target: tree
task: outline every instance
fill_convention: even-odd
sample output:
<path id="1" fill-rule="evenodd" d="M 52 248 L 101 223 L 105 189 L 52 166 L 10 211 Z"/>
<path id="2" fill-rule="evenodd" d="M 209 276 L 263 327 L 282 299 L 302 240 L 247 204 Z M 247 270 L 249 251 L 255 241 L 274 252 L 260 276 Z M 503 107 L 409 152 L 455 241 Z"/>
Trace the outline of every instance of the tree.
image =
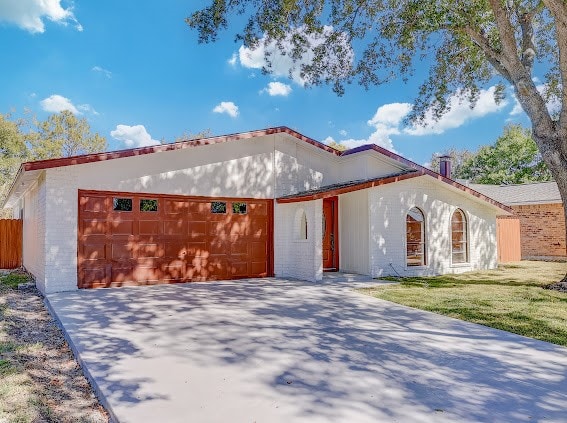
<path id="1" fill-rule="evenodd" d="M 3 203 L 11 182 L 21 163 L 26 160 L 28 153 L 24 136 L 21 131 L 21 121 L 15 121 L 10 120 L 11 116 L 8 114 L 0 114 L 0 204 Z M 6 212 L 0 209 L 0 218 L 5 217 L 9 217 Z"/>
<path id="2" fill-rule="evenodd" d="M 337 141 L 332 141 L 327 144 L 327 145 L 335 149 L 340 151 L 344 151 L 348 149 L 347 148 L 345 145 L 335 142 Z"/>
<path id="3" fill-rule="evenodd" d="M 518 184 L 530 182 L 547 181 L 552 179 L 551 174 L 543 161 L 536 145 L 531 136 L 531 131 L 518 125 L 509 125 L 505 129 L 503 134 L 496 141 L 494 145 L 481 147 L 477 153 L 463 163 L 459 177 L 470 180 L 475 183 L 488 184 Z"/>
<path id="4" fill-rule="evenodd" d="M 198 42 L 211 42 L 218 38 L 219 31 L 228 27 L 229 20 L 244 14 L 247 23 L 236 38 L 252 49 L 263 43 L 267 63 L 265 70 L 270 71 L 274 51 L 285 52 L 299 68 L 303 80 L 309 85 L 331 83 L 338 94 L 344 92 L 344 86 L 356 80 L 365 87 L 390 81 L 396 77 L 406 80 L 413 76 L 416 65 L 427 66 L 427 59 L 432 58 L 428 75 L 420 88 L 409 120 L 419 123 L 427 117 L 439 118 L 450 108 L 451 94 L 470 101 L 474 104 L 483 86 L 500 79 L 494 94 L 497 101 L 502 100 L 506 84 L 511 85 L 520 104 L 531 121 L 533 137 L 559 188 L 567 215 L 567 2 L 562 0 L 379 0 L 368 2 L 349 0 L 306 0 L 301 2 L 290 0 L 269 0 L 261 2 L 253 0 L 210 0 L 209 6 L 196 11 L 186 19 L 187 24 L 198 31 Z M 534 81 L 535 75 L 544 81 L 539 88 Z M 551 101 L 559 105 L 557 110 L 548 110 Z M 534 73 L 534 65 L 543 70 L 542 75 Z"/>
<path id="5" fill-rule="evenodd" d="M 35 129 L 29 134 L 30 142 L 30 154 L 32 160 L 39 160 L 63 157 L 68 157 L 83 154 L 96 153 L 105 151 L 107 147 L 106 139 L 97 133 L 91 133 L 90 126 L 86 118 L 77 118 L 71 111 L 62 111 L 62 112 L 50 115 L 45 121 L 35 121 Z"/>
<path id="6" fill-rule="evenodd" d="M 208 128 L 195 133 L 188 131 L 184 131 L 181 135 L 176 137 L 172 142 L 174 143 L 178 142 L 208 138 L 214 136 L 210 128 Z M 163 138 L 160 142 L 162 144 L 166 144 L 171 143 Z"/>
<path id="7" fill-rule="evenodd" d="M 452 179 L 466 179 L 463 175 L 462 169 L 464 163 L 476 154 L 466 149 L 459 150 L 459 149 L 452 147 L 447 149 L 444 153 L 440 155 L 436 153 L 432 155 L 430 163 L 430 168 L 438 172 L 440 168 L 440 162 L 439 158 L 444 155 L 451 157 L 452 165 Z"/>

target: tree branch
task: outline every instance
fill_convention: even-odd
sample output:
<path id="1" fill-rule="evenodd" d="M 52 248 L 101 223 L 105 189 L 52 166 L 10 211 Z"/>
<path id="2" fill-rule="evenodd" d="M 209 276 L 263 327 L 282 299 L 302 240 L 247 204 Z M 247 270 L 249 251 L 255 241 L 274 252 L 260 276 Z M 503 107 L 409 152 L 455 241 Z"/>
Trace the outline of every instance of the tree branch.
<path id="1" fill-rule="evenodd" d="M 536 53 L 533 37 L 534 37 L 533 19 L 533 15 L 527 11 L 523 13 L 517 10 L 518 18 L 522 35 L 522 42 L 521 61 L 525 68 L 526 68 L 531 74 Z"/>
<path id="2" fill-rule="evenodd" d="M 503 62 L 503 57 L 500 52 L 493 49 L 490 45 L 486 37 L 479 33 L 479 32 L 468 26 L 464 26 L 463 30 L 484 53 L 487 59 L 496 70 L 505 78 L 510 82 L 512 82 L 511 76 Z"/>
<path id="3" fill-rule="evenodd" d="M 489 0 L 491 9 L 494 15 L 503 49 L 504 57 L 508 59 L 517 58 L 518 57 L 517 46 L 513 27 L 510 21 L 507 11 L 504 9 L 500 0 Z M 511 63 L 509 64 L 513 66 L 515 64 Z"/>

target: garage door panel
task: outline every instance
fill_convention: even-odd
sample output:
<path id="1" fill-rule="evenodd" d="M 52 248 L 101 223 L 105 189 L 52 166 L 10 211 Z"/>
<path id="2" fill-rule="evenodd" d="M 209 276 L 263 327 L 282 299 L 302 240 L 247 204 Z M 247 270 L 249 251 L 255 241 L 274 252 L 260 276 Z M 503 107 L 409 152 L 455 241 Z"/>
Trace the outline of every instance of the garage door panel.
<path id="1" fill-rule="evenodd" d="M 125 242 L 113 242 L 110 247 L 111 250 L 110 257 L 113 260 L 117 260 L 132 259 L 136 258 L 136 246 L 131 242 L 123 243 Z"/>
<path id="2" fill-rule="evenodd" d="M 205 242 L 207 238 L 207 221 L 189 221 L 188 226 L 188 230 L 189 240 L 192 242 Z"/>
<path id="3" fill-rule="evenodd" d="M 84 242 L 80 250 L 85 261 L 86 260 L 101 260 L 106 261 L 107 257 L 106 252 L 106 243 L 102 242 Z"/>
<path id="4" fill-rule="evenodd" d="M 164 227 L 163 232 L 164 235 L 178 235 L 187 233 L 188 223 L 185 218 L 180 217 L 176 220 L 167 220 L 163 222 Z"/>
<path id="5" fill-rule="evenodd" d="M 98 213 L 107 213 L 107 206 L 108 202 L 106 196 L 90 196 L 81 199 L 80 205 L 83 211 L 87 212 Z"/>
<path id="6" fill-rule="evenodd" d="M 116 220 L 109 224 L 110 234 L 115 235 L 130 235 L 134 233 L 134 220 Z"/>
<path id="7" fill-rule="evenodd" d="M 263 203 L 249 203 L 247 213 L 252 216 L 268 216 L 268 207 L 266 203 L 262 202 Z"/>
<path id="8" fill-rule="evenodd" d="M 250 272 L 252 276 L 257 277 L 264 277 L 268 275 L 268 270 L 266 261 L 253 261 L 249 264 L 251 264 Z"/>
<path id="9" fill-rule="evenodd" d="M 249 263 L 245 261 L 241 262 L 233 261 L 231 261 L 228 270 L 231 277 L 245 277 L 249 275 L 250 275 Z"/>
<path id="10" fill-rule="evenodd" d="M 137 248 L 137 259 L 154 258 L 164 257 L 164 251 L 163 246 L 158 243 L 138 243 Z"/>
<path id="11" fill-rule="evenodd" d="M 160 229 L 161 221 L 157 220 L 140 220 L 138 224 L 139 224 L 139 234 L 142 235 L 157 235 L 161 233 Z"/>
<path id="12" fill-rule="evenodd" d="M 81 191 L 79 201 L 78 274 L 80 287 L 91 287 L 198 281 L 264 276 L 269 274 L 271 233 L 271 207 L 268 200 L 257 201 L 163 196 L 152 194 L 110 193 Z M 132 200 L 132 211 L 113 211 L 113 198 L 127 198 Z M 157 200 L 157 210 L 145 211 L 140 210 L 142 199 Z"/>

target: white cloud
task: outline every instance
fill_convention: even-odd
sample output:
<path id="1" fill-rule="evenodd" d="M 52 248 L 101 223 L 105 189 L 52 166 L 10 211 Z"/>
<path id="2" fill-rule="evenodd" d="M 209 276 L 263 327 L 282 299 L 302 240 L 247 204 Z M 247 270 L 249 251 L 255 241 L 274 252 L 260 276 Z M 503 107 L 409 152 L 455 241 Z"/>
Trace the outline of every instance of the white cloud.
<path id="1" fill-rule="evenodd" d="M 257 46 L 253 49 L 243 46 L 238 49 L 238 60 L 243 67 L 251 69 L 261 69 L 268 68 L 268 63 L 265 58 L 266 53 L 268 54 L 271 64 L 270 72 L 275 76 L 280 77 L 289 77 L 294 81 L 302 86 L 311 82 L 309 78 L 301 75 L 301 69 L 302 65 L 308 65 L 312 63 L 314 57 L 313 48 L 322 45 L 334 29 L 330 26 L 325 26 L 322 34 L 317 35 L 311 34 L 306 37 L 310 46 L 308 50 L 302 54 L 301 59 L 294 63 L 291 53 L 292 51 L 292 44 L 291 39 L 293 35 L 302 32 L 304 28 L 298 28 L 289 35 L 286 40 L 282 41 L 281 50 L 274 41 L 270 42 L 264 37 L 260 39 Z M 334 68 L 333 71 L 339 71 L 348 72 L 353 61 L 354 55 L 345 35 L 343 38 L 343 51 L 339 54 L 327 56 L 324 65 L 329 68 Z"/>
<path id="2" fill-rule="evenodd" d="M 154 140 L 143 125 L 136 125 L 132 126 L 120 124 L 117 125 L 115 130 L 111 131 L 110 135 L 115 139 L 124 142 L 127 147 L 144 147 L 159 144 L 159 140 Z"/>
<path id="3" fill-rule="evenodd" d="M 270 82 L 267 87 L 261 90 L 260 94 L 267 92 L 271 96 L 287 96 L 293 91 L 290 85 L 279 82 Z"/>
<path id="4" fill-rule="evenodd" d="M 424 124 L 418 126 L 416 125 L 404 128 L 404 133 L 411 135 L 418 136 L 434 134 L 441 134 L 450 129 L 457 128 L 469 121 L 500 111 L 508 105 L 508 101 L 504 100 L 497 105 L 494 99 L 494 93 L 497 87 L 493 86 L 485 90 L 481 90 L 478 100 L 474 108 L 471 109 L 469 101 L 460 99 L 458 95 L 452 96 L 448 101 L 451 109 L 436 121 L 432 111 L 428 111 L 425 116 Z"/>
<path id="5" fill-rule="evenodd" d="M 54 94 L 40 101 L 40 105 L 43 110 L 47 112 L 54 113 L 58 113 L 62 111 L 67 110 L 71 112 L 76 115 L 81 115 L 85 112 L 90 113 L 94 115 L 100 115 L 90 104 L 82 104 L 75 106 L 70 99 L 57 94 Z M 35 94 L 31 97 L 35 97 Z"/>
<path id="6" fill-rule="evenodd" d="M 0 0 L 0 21 L 11 22 L 32 33 L 43 33 L 45 30 L 44 19 L 45 19 L 65 25 L 72 23 L 78 31 L 82 31 L 83 29 L 80 23 L 76 20 L 71 7 L 65 8 L 61 6 L 61 0 Z"/>
<path id="7" fill-rule="evenodd" d="M 337 141 L 341 144 L 350 149 L 363 145 L 370 144 L 375 144 L 391 151 L 396 152 L 390 136 L 400 134 L 399 126 L 404 117 L 411 111 L 411 104 L 407 103 L 391 103 L 379 107 L 373 117 L 366 123 L 375 130 L 367 138 L 361 139 L 350 138 Z M 328 137 L 324 142 L 333 141 L 332 137 Z M 341 135 L 346 135 L 346 131 L 341 131 Z"/>
<path id="8" fill-rule="evenodd" d="M 367 121 L 368 125 L 373 128 L 373 132 L 367 138 L 359 139 L 350 138 L 336 141 L 348 148 L 353 148 L 367 144 L 375 144 L 391 151 L 396 152 L 390 135 L 399 135 L 404 134 L 414 136 L 419 136 L 433 134 L 440 134 L 449 129 L 456 128 L 470 120 L 482 117 L 490 113 L 498 112 L 508 104 L 504 101 L 498 105 L 494 102 L 494 94 L 495 86 L 488 89 L 481 91 L 478 101 L 474 109 L 470 110 L 470 103 L 466 101 L 461 103 L 456 96 L 449 99 L 451 110 L 438 121 L 434 120 L 431 111 L 426 114 L 425 126 L 418 126 L 402 127 L 402 122 L 412 110 L 412 105 L 408 103 L 390 103 L 378 107 L 372 118 Z M 333 137 L 327 137 L 326 143 L 334 141 Z M 343 136 L 347 135 L 346 133 L 338 132 Z"/>
<path id="9" fill-rule="evenodd" d="M 339 131 L 339 134 L 344 137 L 345 136 L 349 135 L 347 134 L 349 133 L 345 130 L 343 129 Z"/>
<path id="10" fill-rule="evenodd" d="M 213 112 L 216 113 L 225 113 L 234 118 L 238 116 L 239 112 L 239 108 L 231 101 L 227 102 L 223 101 L 216 106 L 214 107 Z"/>
<path id="11" fill-rule="evenodd" d="M 92 113 L 94 115 L 99 115 L 99 113 L 89 104 L 82 104 L 77 106 L 78 109 L 84 112 Z"/>
<path id="12" fill-rule="evenodd" d="M 98 66 L 94 66 L 91 70 L 95 72 L 102 73 L 105 77 L 109 79 L 112 78 L 112 72 L 102 67 L 97 65 Z"/>
<path id="13" fill-rule="evenodd" d="M 235 53 L 232 54 L 232 55 L 227 61 L 228 64 L 234 67 L 236 66 L 238 58 L 237 55 L 236 51 Z"/>
<path id="14" fill-rule="evenodd" d="M 67 110 L 75 114 L 82 114 L 77 108 L 71 101 L 72 100 L 57 94 L 55 94 L 40 101 L 40 104 L 43 110 L 52 113 L 58 113 L 62 111 Z"/>

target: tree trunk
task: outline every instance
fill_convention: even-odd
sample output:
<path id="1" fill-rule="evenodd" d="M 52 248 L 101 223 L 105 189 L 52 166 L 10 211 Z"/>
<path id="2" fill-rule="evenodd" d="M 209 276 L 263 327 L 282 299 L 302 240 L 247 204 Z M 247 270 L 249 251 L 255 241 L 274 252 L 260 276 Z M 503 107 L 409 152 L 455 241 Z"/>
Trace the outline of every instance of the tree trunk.
<path id="1" fill-rule="evenodd" d="M 560 145 L 563 142 L 567 142 L 567 140 L 562 140 L 560 134 L 554 134 L 554 136 L 546 137 L 539 136 L 534 132 L 534 138 L 539 148 L 543 158 L 551 172 L 557 184 L 562 200 L 565 217 L 567 220 L 567 158 L 562 153 L 562 149 Z M 567 283 L 567 274 L 558 282 Z M 565 230 L 566 242 L 567 240 L 567 223 L 566 221 Z"/>

